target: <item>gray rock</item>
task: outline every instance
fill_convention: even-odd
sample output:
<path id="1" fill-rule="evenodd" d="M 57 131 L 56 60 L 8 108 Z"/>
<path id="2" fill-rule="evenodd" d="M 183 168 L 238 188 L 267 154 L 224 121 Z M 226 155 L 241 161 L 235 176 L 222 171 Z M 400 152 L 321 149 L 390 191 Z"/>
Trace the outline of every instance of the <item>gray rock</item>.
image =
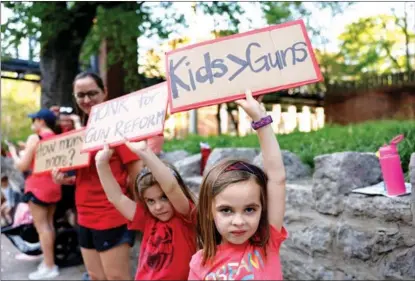
<path id="1" fill-rule="evenodd" d="M 228 158 L 244 160 L 248 161 L 248 162 L 252 163 L 254 158 L 258 155 L 259 151 L 258 149 L 254 148 L 215 148 L 211 153 L 208 158 L 204 172 L 205 175 L 216 163 L 217 163 L 224 159 Z"/>
<path id="2" fill-rule="evenodd" d="M 313 176 L 313 196 L 315 203 L 315 208 L 320 212 L 326 214 L 337 215 L 343 211 L 343 196 L 354 189 L 379 183 L 382 179 L 381 171 L 378 159 L 373 153 L 345 152 L 337 153 L 318 156 L 314 158 L 315 166 L 315 170 Z"/>
<path id="3" fill-rule="evenodd" d="M 282 268 L 284 280 L 333 280 L 335 273 L 333 269 L 333 265 L 329 262 L 325 263 L 320 260 L 316 260 L 305 255 L 297 254 L 290 249 L 286 250 L 284 248 L 284 243 L 280 250 Z"/>
<path id="4" fill-rule="evenodd" d="M 344 199 L 344 210 L 347 214 L 358 217 L 370 219 L 375 217 L 387 221 L 397 221 L 399 220 L 411 224 L 412 220 L 412 216 L 410 203 L 411 201 L 410 196 L 403 196 L 391 198 L 382 196 L 372 196 L 360 194 L 355 194 L 351 193 Z"/>
<path id="5" fill-rule="evenodd" d="M 184 182 L 194 193 L 194 194 L 198 196 L 203 177 L 201 176 L 195 176 L 193 177 L 189 177 L 183 178 Z"/>
<path id="6" fill-rule="evenodd" d="M 189 156 L 190 155 L 187 151 L 183 150 L 175 150 L 177 151 L 167 152 L 161 152 L 160 157 L 159 155 L 160 159 L 161 159 L 170 163 L 173 164 L 177 161 L 181 160 Z"/>
<path id="7" fill-rule="evenodd" d="M 301 229 L 297 229 L 291 232 L 290 238 L 285 242 L 288 245 L 292 244 L 296 248 L 306 253 L 310 256 L 314 257 L 316 253 L 325 255 L 332 252 L 332 246 L 334 238 L 334 229 L 333 225 L 326 222 L 316 222 L 310 225 L 306 225 Z"/>
<path id="8" fill-rule="evenodd" d="M 289 209 L 294 209 L 300 211 L 306 209 L 311 209 L 313 206 L 312 190 L 312 186 L 311 183 L 307 185 L 303 185 L 288 183 L 286 186 L 286 208 Z"/>
<path id="9" fill-rule="evenodd" d="M 412 187 L 411 194 L 412 200 L 411 207 L 413 219 L 413 224 L 415 227 L 415 153 L 412 153 L 411 156 L 410 160 L 409 169 L 410 180 Z"/>
<path id="10" fill-rule="evenodd" d="M 201 155 L 200 153 L 193 155 L 185 158 L 181 160 L 174 162 L 174 166 L 178 169 L 179 172 L 182 177 L 187 177 L 200 176 Z"/>
<path id="11" fill-rule="evenodd" d="M 405 241 L 403 236 L 398 227 L 383 227 L 375 224 L 371 225 L 358 226 L 350 224 L 344 221 L 338 222 L 336 241 L 337 240 L 335 245 L 345 258 L 351 259 L 353 258 L 365 261 L 371 260 L 376 262 L 383 257 L 383 255 L 397 248 L 405 245 Z"/>
<path id="12" fill-rule="evenodd" d="M 387 255 L 382 261 L 380 268 L 384 278 L 392 279 L 405 280 L 415 280 L 415 245 L 413 247 L 406 249 L 393 252 Z"/>
<path id="13" fill-rule="evenodd" d="M 295 180 L 311 176 L 311 168 L 307 165 L 303 163 L 299 157 L 295 154 L 291 152 L 286 150 L 282 150 L 281 153 L 282 153 L 283 161 L 285 169 L 287 181 Z M 261 153 L 253 159 L 253 164 L 257 165 L 263 169 L 263 162 L 262 153 Z"/>

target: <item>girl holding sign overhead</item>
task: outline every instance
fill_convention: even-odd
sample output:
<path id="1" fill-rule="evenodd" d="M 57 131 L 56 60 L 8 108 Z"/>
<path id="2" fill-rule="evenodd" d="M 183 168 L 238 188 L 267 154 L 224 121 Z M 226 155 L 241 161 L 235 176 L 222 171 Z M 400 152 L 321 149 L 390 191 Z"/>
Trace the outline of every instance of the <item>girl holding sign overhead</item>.
<path id="1" fill-rule="evenodd" d="M 54 263 L 54 247 L 55 233 L 53 220 L 57 202 L 61 199 L 61 191 L 60 186 L 54 183 L 50 173 L 39 175 L 29 175 L 26 180 L 23 201 L 28 203 L 39 238 L 44 259 L 37 269 L 38 270 L 28 275 L 30 280 L 37 280 L 53 278 L 59 275 L 58 267 Z M 36 151 L 36 147 L 41 139 L 47 139 L 55 135 L 56 123 L 56 117 L 53 112 L 47 109 L 42 109 L 36 113 L 28 115 L 33 121 L 32 126 L 33 134 L 28 137 L 22 156 L 18 157 L 16 149 L 13 145 L 9 144 L 9 150 L 17 168 L 23 172 L 32 170 Z"/>
<path id="2" fill-rule="evenodd" d="M 207 173 L 202 182 L 199 195 L 197 223 L 198 239 L 200 250 L 192 258 L 190 266 L 189 280 L 283 280 L 279 254 L 281 244 L 288 236 L 283 224 L 285 209 L 285 170 L 279 145 L 271 126 L 272 118 L 263 110 L 258 101 L 253 98 L 251 92 L 247 90 L 245 99 L 236 101 L 252 119 L 252 128 L 257 132 L 263 158 L 263 169 L 244 161 L 228 159 L 217 164 Z"/>
<path id="3" fill-rule="evenodd" d="M 147 145 L 146 141 L 133 143 L 127 142 L 127 146 L 143 160 L 146 166 L 137 178 L 135 184 L 139 197 L 137 202 L 125 196 L 116 181 L 108 162 L 114 151 L 106 146 L 96 154 L 96 164 L 102 185 L 109 200 L 130 222 L 129 228 L 143 232 L 143 238 L 141 244 L 139 261 L 135 280 L 185 280 L 189 273 L 189 263 L 192 256 L 196 251 L 196 206 L 191 192 L 176 169 L 171 165 L 162 162 Z"/>
<path id="4" fill-rule="evenodd" d="M 91 153 L 91 162 L 89 167 L 82 168 L 76 171 L 76 176 L 68 177 L 57 170 L 53 171 L 54 180 L 60 184 L 69 184 L 75 182 L 75 197 L 78 223 L 79 227 L 79 238 L 83 259 L 91 280 L 132 280 L 129 259 L 129 251 L 135 240 L 134 232 L 127 230 L 127 221 L 119 211 L 108 201 L 100 182 L 94 161 L 96 153 Z M 90 72 L 83 72 L 76 76 L 73 85 L 74 98 L 81 112 L 82 123 L 85 127 L 92 107 L 105 101 L 108 96 L 102 80 L 97 74 Z M 130 151 L 124 144 L 114 148 L 114 153 L 109 160 L 109 164 L 116 180 L 124 194 L 128 194 L 129 182 L 133 183 L 141 169 L 142 164 L 138 156 Z M 149 145 L 157 154 L 161 149 L 164 138 L 160 136 L 149 140 Z"/>

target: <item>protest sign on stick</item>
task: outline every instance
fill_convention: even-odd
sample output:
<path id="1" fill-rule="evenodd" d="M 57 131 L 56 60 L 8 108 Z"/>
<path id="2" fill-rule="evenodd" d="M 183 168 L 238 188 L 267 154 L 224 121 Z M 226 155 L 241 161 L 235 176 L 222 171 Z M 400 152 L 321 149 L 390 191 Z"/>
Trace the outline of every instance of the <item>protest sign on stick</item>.
<path id="1" fill-rule="evenodd" d="M 200 107 L 232 101 L 244 97 L 245 89 L 250 89 L 254 95 L 263 94 L 317 82 L 322 81 L 323 79 L 302 19 L 251 31 L 203 42 L 171 51 L 166 54 L 166 67 L 169 96 L 172 113 L 194 109 Z"/>
<path id="2" fill-rule="evenodd" d="M 38 174 L 49 172 L 54 168 L 59 168 L 60 171 L 75 170 L 89 165 L 90 161 L 90 157 L 89 153 L 81 153 L 82 146 L 85 129 L 80 129 L 55 136 L 55 137 L 40 141 L 36 148 L 33 173 Z"/>
<path id="3" fill-rule="evenodd" d="M 105 141 L 111 148 L 122 143 L 127 139 L 133 141 L 142 140 L 163 133 L 168 99 L 167 86 L 165 81 L 154 86 L 140 90 L 100 104 L 92 106 L 84 138 L 84 142 L 82 152 L 99 150 L 102 149 Z"/>

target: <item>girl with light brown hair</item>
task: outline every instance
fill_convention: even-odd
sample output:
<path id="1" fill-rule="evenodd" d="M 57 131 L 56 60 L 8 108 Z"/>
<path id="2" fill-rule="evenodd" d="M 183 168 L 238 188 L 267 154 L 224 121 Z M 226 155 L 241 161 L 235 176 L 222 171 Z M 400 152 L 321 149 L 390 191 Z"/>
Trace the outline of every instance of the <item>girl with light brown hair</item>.
<path id="1" fill-rule="evenodd" d="M 282 280 L 282 274 L 279 255 L 280 244 L 288 237 L 283 224 L 285 208 L 285 171 L 279 146 L 271 125 L 273 119 L 267 115 L 258 101 L 253 98 L 251 92 L 247 90 L 245 99 L 237 102 L 253 120 L 252 126 L 257 132 L 263 157 L 264 171 L 260 168 L 247 162 L 239 160 L 226 160 L 214 166 L 207 174 L 202 183 L 199 196 L 197 222 L 198 242 L 200 250 L 191 258 L 189 280 Z"/>

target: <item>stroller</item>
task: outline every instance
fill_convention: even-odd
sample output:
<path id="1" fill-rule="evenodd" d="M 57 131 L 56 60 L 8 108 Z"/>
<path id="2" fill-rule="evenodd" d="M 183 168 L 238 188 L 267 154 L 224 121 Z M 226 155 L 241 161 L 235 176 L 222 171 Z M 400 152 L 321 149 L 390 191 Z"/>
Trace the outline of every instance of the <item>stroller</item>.
<path id="1" fill-rule="evenodd" d="M 56 233 L 54 252 L 55 258 L 55 264 L 61 267 L 68 267 L 83 264 L 80 248 L 78 242 L 77 230 L 75 225 L 71 224 L 67 214 L 74 211 L 73 200 L 68 200 L 73 194 L 73 187 L 62 186 L 62 200 L 57 204 L 54 221 L 54 225 Z M 13 221 L 12 224 L 1 228 L 1 233 L 5 235 L 20 252 L 30 256 L 34 256 L 42 254 L 38 235 L 33 223 L 28 204 L 19 201 L 12 212 Z M 5 167 L 2 164 L 2 175 Z"/>

